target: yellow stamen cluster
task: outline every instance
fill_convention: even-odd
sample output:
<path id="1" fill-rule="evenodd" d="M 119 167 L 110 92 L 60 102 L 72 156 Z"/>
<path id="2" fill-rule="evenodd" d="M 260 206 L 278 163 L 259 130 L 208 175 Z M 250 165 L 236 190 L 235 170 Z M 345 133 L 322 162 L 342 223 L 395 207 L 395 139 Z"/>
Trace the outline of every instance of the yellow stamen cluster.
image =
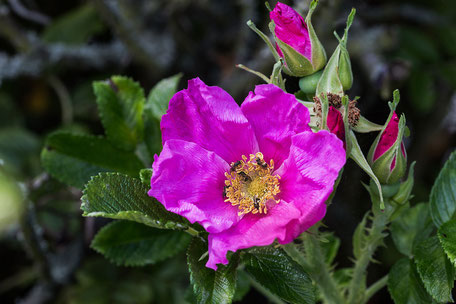
<path id="1" fill-rule="evenodd" d="M 272 174 L 274 170 L 274 163 L 271 158 L 270 165 L 266 163 L 261 152 L 255 154 L 251 154 L 249 160 L 244 154 L 242 160 L 231 163 L 230 172 L 225 173 L 226 177 L 224 195 L 226 197 L 225 202 L 229 202 L 234 206 L 238 206 L 239 210 L 238 215 L 240 216 L 252 212 L 253 214 L 260 213 L 266 214 L 268 209 L 267 204 L 277 203 L 281 200 L 276 200 L 275 197 L 280 191 L 279 182 L 280 176 Z"/>

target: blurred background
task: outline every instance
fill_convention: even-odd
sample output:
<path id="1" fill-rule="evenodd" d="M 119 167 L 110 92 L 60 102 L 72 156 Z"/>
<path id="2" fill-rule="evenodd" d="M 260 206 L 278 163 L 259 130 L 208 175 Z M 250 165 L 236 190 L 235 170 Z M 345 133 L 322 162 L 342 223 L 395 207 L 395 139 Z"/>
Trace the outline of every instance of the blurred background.
<path id="1" fill-rule="evenodd" d="M 250 19 L 266 33 L 269 16 L 263 0 L 134 0 L 59 1 L 55 0 L 0 0 L 0 261 L 0 303 L 186 303 L 189 298 L 189 277 L 184 254 L 154 265 L 140 268 L 117 267 L 88 247 L 93 236 L 108 220 L 82 217 L 79 207 L 81 191 L 66 186 L 47 175 L 40 165 L 40 154 L 46 134 L 59 129 L 100 134 L 102 129 L 91 84 L 95 80 L 102 80 L 116 74 L 129 76 L 141 83 L 147 93 L 160 79 L 182 72 L 183 76 L 179 89 L 186 87 L 186 80 L 198 76 L 208 84 L 222 86 L 239 104 L 261 79 L 235 67 L 238 63 L 270 75 L 274 61 L 266 46 L 245 24 Z M 433 182 L 446 159 L 456 144 L 456 0 L 321 0 L 312 20 L 329 58 L 337 43 L 332 31 L 342 32 L 351 7 L 358 9 L 348 42 L 355 82 L 348 95 L 361 97 L 358 104 L 363 116 L 382 125 L 389 112 L 387 104 L 396 88 L 402 90 L 398 113 L 405 113 L 411 134 L 406 140 L 409 162 L 417 160 L 413 203 L 427 201 Z M 342 241 L 336 261 L 341 268 L 351 266 L 351 237 L 356 225 L 370 207 L 370 201 L 360 182 L 368 182 L 368 177 L 349 160 L 336 197 L 324 222 Z M 383 263 L 370 266 L 368 281 L 372 282 L 384 275 L 400 256 L 389 238 L 375 257 Z M 242 303 L 261 302 L 256 290 L 246 288 Z M 360 145 L 366 153 L 377 134 L 360 134 Z M 282 1 L 305 13 L 309 0 Z M 390 295 L 383 289 L 370 303 L 391 303 Z M 298 91 L 298 78 L 287 77 L 287 91 Z"/>

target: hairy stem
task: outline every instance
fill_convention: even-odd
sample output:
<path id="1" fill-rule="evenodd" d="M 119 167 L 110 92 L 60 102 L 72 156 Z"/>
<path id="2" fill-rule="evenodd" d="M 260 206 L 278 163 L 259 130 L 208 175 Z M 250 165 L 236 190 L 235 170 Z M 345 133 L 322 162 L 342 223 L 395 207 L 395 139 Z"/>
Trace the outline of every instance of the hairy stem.
<path id="1" fill-rule="evenodd" d="M 370 298 L 376 293 L 384 287 L 386 286 L 388 279 L 388 275 L 386 275 L 380 279 L 376 282 L 374 283 L 366 290 L 363 303 L 367 303 Z"/>
<path id="2" fill-rule="evenodd" d="M 391 212 L 391 210 L 379 211 L 381 210 L 374 210 L 372 224 L 365 238 L 365 243 L 360 255 L 355 262 L 352 279 L 349 286 L 348 303 L 363 303 L 366 297 L 365 283 L 366 281 L 366 270 L 376 250 L 383 240 L 386 235 L 383 231 L 385 230 L 388 223 Z"/>

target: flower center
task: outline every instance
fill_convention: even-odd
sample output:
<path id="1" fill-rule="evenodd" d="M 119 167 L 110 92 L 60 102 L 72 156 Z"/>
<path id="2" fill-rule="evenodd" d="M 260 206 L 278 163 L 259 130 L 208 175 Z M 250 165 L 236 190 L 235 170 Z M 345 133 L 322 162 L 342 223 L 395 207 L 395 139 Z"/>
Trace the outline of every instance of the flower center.
<path id="1" fill-rule="evenodd" d="M 230 172 L 225 173 L 226 177 L 224 191 L 225 202 L 229 202 L 234 206 L 238 206 L 239 209 L 238 216 L 252 212 L 253 214 L 260 213 L 266 214 L 268 209 L 272 204 L 276 204 L 280 201 L 274 198 L 280 191 L 279 182 L 280 176 L 271 174 L 274 170 L 274 163 L 271 158 L 270 164 L 265 163 L 262 152 L 255 153 L 255 155 L 251 154 L 249 160 L 244 154 L 241 160 L 231 163 Z"/>

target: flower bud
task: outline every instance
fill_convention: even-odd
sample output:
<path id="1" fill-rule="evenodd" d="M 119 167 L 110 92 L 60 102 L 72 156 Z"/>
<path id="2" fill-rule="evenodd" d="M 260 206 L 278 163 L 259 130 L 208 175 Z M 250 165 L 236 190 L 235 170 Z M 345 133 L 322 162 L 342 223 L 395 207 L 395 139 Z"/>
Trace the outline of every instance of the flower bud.
<path id="1" fill-rule="evenodd" d="M 311 17 L 317 5 L 317 1 L 313 0 L 311 4 L 305 21 L 303 17 L 292 8 L 282 3 L 278 2 L 275 8 L 270 13 L 272 28 L 277 44 L 277 52 L 285 61 L 284 71 L 290 75 L 300 77 L 310 75 L 323 68 L 326 63 L 326 54 L 322 45 L 318 39 L 311 23 Z"/>
<path id="2" fill-rule="evenodd" d="M 384 128 L 378 136 L 374 143 L 371 147 L 369 152 L 368 159 L 374 173 L 382 184 L 390 184 L 398 182 L 403 176 L 405 174 L 407 162 L 406 152 L 402 140 L 405 128 L 405 116 L 402 115 L 400 119 L 394 111 L 393 108 L 391 113 Z"/>

